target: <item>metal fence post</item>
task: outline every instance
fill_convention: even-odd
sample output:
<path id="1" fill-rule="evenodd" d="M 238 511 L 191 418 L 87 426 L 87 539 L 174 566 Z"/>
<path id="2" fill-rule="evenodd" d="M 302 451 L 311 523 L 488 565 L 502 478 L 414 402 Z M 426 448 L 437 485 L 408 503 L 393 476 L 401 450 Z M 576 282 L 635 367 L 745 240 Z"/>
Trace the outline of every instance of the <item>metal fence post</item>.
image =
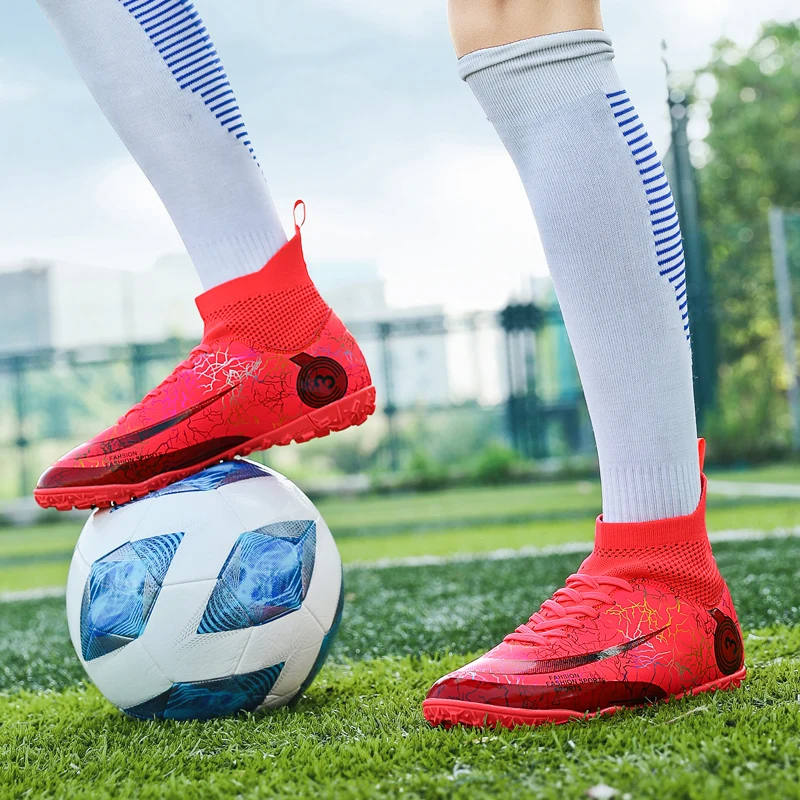
<path id="1" fill-rule="evenodd" d="M 769 227 L 779 315 L 785 363 L 789 374 L 788 394 L 792 424 L 792 446 L 795 451 L 800 451 L 800 386 L 798 382 L 798 372 L 794 323 L 793 297 L 791 281 L 789 272 L 783 210 L 777 206 L 769 209 Z"/>
<path id="2" fill-rule="evenodd" d="M 713 302 L 713 290 L 707 273 L 706 252 L 695 171 L 690 158 L 687 128 L 688 122 L 687 96 L 682 89 L 669 90 L 667 98 L 671 124 L 671 146 L 663 161 L 673 192 L 681 227 L 686 268 L 688 305 L 694 378 L 693 382 L 697 419 L 701 428 L 706 413 L 715 406 L 718 378 L 717 328 Z M 669 81 L 671 73 L 665 55 L 663 59 Z M 662 42 L 662 50 L 666 51 L 666 44 Z"/>
<path id="3" fill-rule="evenodd" d="M 25 360 L 23 356 L 15 356 L 12 361 L 12 373 L 14 377 L 14 390 L 15 425 L 16 429 L 15 445 L 18 451 L 20 468 L 19 477 L 19 495 L 24 496 L 31 489 L 28 459 L 28 448 L 30 443 L 26 436 L 26 420 L 27 416 L 25 382 Z"/>
<path id="4" fill-rule="evenodd" d="M 397 410 L 394 400 L 393 371 L 391 344 L 391 324 L 387 322 L 381 322 L 378 326 L 378 332 L 381 348 L 381 355 L 384 383 L 384 389 L 386 400 L 384 411 L 387 420 L 388 438 L 388 445 L 391 471 L 399 471 L 399 444 L 397 436 L 395 415 Z"/>
<path id="5" fill-rule="evenodd" d="M 131 344 L 131 371 L 134 397 L 134 401 L 137 401 L 144 397 L 149 388 L 147 380 L 147 371 L 148 359 L 147 348 L 140 344 Z"/>
<path id="6" fill-rule="evenodd" d="M 509 394 L 507 402 L 510 435 L 514 448 L 529 458 L 538 458 L 545 455 L 541 407 L 537 392 L 535 369 L 535 344 L 533 338 L 544 322 L 545 316 L 540 308 L 533 303 L 509 304 L 500 312 L 499 320 L 505 334 L 506 342 L 507 366 L 509 374 Z"/>

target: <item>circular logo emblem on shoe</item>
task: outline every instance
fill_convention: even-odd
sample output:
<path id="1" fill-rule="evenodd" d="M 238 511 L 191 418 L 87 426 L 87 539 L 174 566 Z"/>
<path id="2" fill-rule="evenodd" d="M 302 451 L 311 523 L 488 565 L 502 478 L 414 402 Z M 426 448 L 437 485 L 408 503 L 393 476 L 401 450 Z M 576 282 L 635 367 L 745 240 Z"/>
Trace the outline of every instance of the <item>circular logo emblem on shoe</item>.
<path id="1" fill-rule="evenodd" d="M 326 357 L 312 357 L 304 352 L 290 359 L 301 367 L 297 379 L 296 386 L 298 394 L 303 403 L 313 408 L 320 408 L 345 397 L 348 385 L 347 374 L 342 366 L 332 358 Z"/>
<path id="2" fill-rule="evenodd" d="M 719 609 L 715 609 L 711 612 L 717 622 L 714 641 L 715 660 L 722 675 L 728 675 L 732 674 L 741 668 L 743 660 L 743 646 L 740 632 L 738 627 L 731 618 L 724 614 Z"/>

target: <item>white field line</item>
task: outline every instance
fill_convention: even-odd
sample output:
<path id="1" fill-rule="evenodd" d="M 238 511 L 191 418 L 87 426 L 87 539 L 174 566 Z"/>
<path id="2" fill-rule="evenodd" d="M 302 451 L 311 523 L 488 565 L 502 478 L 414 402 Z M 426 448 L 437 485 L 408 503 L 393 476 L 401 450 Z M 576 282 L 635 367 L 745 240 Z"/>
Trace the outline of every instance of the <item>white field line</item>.
<path id="1" fill-rule="evenodd" d="M 592 542 L 571 542 L 541 547 L 530 546 L 514 549 L 500 549 L 491 551 L 441 556 L 428 555 L 381 559 L 370 562 L 351 562 L 345 565 L 345 569 L 383 569 L 404 566 L 423 566 L 480 561 L 507 560 L 520 557 L 543 556 L 562 554 L 588 554 L 592 548 Z M 769 531 L 752 529 L 733 529 L 711 533 L 709 537 L 712 543 L 722 542 L 751 541 L 792 538 L 800 537 L 800 526 L 789 528 L 780 528 Z"/>
<path id="2" fill-rule="evenodd" d="M 345 570 L 358 569 L 385 569 L 397 567 L 413 567 L 484 561 L 500 561 L 523 557 L 559 555 L 564 554 L 588 554 L 592 548 L 592 542 L 568 542 L 560 544 L 541 547 L 530 546 L 515 549 L 507 548 L 490 551 L 442 556 L 429 555 L 381 559 L 369 562 L 351 562 L 345 565 Z M 746 541 L 757 541 L 792 538 L 800 538 L 800 526 L 789 528 L 780 528 L 769 531 L 750 529 L 733 529 L 711 533 L 709 537 L 712 543 Z M 0 603 L 6 603 L 63 597 L 65 593 L 64 587 L 49 587 L 40 589 L 0 593 Z"/>
<path id="3" fill-rule="evenodd" d="M 29 600 L 37 600 L 51 598 L 63 597 L 65 593 L 65 587 L 49 587 L 47 588 L 34 589 L 14 592 L 8 592 L 0 593 L 0 603 L 15 602 Z"/>
<path id="4" fill-rule="evenodd" d="M 708 493 L 733 497 L 756 497 L 794 499 L 800 498 L 800 485 L 796 484 L 763 483 L 755 482 L 741 482 L 710 479 L 708 483 Z"/>

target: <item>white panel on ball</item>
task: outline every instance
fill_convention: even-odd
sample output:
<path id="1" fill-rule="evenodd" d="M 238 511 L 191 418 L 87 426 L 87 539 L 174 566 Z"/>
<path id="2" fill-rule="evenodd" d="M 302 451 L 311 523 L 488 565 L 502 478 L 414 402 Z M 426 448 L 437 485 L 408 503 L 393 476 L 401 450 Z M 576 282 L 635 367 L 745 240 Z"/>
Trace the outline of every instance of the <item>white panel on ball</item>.
<path id="1" fill-rule="evenodd" d="M 259 708 L 263 710 L 278 708 L 292 701 L 296 697 L 305 678 L 313 668 L 319 655 L 319 647 L 311 647 L 305 650 L 294 653 L 286 664 L 278 680 L 270 693 Z"/>
<path id="2" fill-rule="evenodd" d="M 295 491 L 296 487 L 284 477 L 265 468 L 265 477 L 235 483 L 220 487 L 219 492 L 229 503 L 244 526 L 246 530 L 252 530 L 278 521 L 303 518 L 314 519 L 318 516 L 318 512 L 310 500 L 301 493 Z"/>
<path id="3" fill-rule="evenodd" d="M 226 502 L 214 490 L 205 492 L 179 493 L 145 500 L 141 502 L 157 504 L 157 512 L 146 516 L 136 530 L 135 539 L 142 539 L 179 531 L 185 534 L 164 581 L 164 586 L 202 580 L 216 580 L 223 565 L 238 536 L 246 530 Z"/>
<path id="4" fill-rule="evenodd" d="M 209 597 L 215 585 L 215 580 L 164 586 L 142 639 L 160 669 L 174 682 L 188 682 L 215 679 L 235 674 L 251 634 L 251 628 L 202 635 L 198 635 L 198 628 Z"/>
<path id="5" fill-rule="evenodd" d="M 321 517 L 317 520 L 317 544 L 316 563 L 319 568 L 315 569 L 305 601 L 305 606 L 313 615 L 326 634 L 330 630 L 337 608 L 342 582 L 342 563 L 338 549 L 327 525 Z"/>
<path id="6" fill-rule="evenodd" d="M 86 583 L 91 569 L 82 556 L 76 545 L 68 575 L 66 594 L 66 604 L 69 633 L 74 648 L 80 656 L 81 650 L 81 640 L 80 627 L 81 609 Z"/>
<path id="7" fill-rule="evenodd" d="M 78 545 L 85 560 L 90 565 L 103 556 L 130 540 L 144 516 L 149 512 L 151 506 L 146 502 L 128 504 L 114 508 L 95 511 L 88 519 L 79 540 Z"/>
<path id="8" fill-rule="evenodd" d="M 274 664 L 286 661 L 293 652 L 298 631 L 310 631 L 310 635 L 322 641 L 322 633 L 314 619 L 304 607 L 292 613 L 268 623 L 250 629 L 250 640 L 245 647 L 237 672 L 243 674 L 268 666 L 265 661 L 270 661 Z"/>
<path id="9" fill-rule="evenodd" d="M 95 660 L 83 663 L 90 677 L 112 703 L 120 708 L 127 708 L 143 702 L 169 689 L 172 683 L 162 672 L 145 649 L 140 639 L 122 648 Z"/>

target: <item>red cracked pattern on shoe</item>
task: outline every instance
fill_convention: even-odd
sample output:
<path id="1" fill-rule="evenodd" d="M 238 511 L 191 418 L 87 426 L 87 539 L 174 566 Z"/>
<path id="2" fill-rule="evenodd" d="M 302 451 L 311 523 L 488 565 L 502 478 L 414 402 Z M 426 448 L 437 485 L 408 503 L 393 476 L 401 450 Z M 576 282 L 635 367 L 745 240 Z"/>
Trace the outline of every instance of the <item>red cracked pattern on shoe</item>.
<path id="1" fill-rule="evenodd" d="M 297 390 L 297 379 L 302 367 L 291 360 L 298 352 L 281 353 L 258 349 L 238 341 L 231 334 L 202 346 L 161 385 L 117 423 L 60 459 L 40 478 L 39 489 L 99 486 L 104 484 L 133 485 L 165 472 L 192 465 L 225 452 L 242 443 L 280 428 L 315 409 L 302 402 Z M 328 357 L 345 369 L 347 396 L 372 385 L 369 371 L 357 343 L 338 318 L 328 311 L 324 326 L 315 340 L 301 351 L 311 358 Z"/>
<path id="2" fill-rule="evenodd" d="M 563 637 L 556 637 L 544 644 L 525 643 L 512 636 L 480 658 L 440 679 L 430 690 L 427 700 L 460 701 L 511 709 L 592 712 L 617 706 L 635 706 L 690 692 L 738 671 L 743 666 L 744 656 L 738 623 L 727 586 L 714 609 L 672 594 L 668 590 L 643 582 L 632 584 L 630 590 L 618 588 L 610 590 L 615 604 L 602 608 L 596 619 L 583 619 L 580 627 L 570 628 Z"/>

